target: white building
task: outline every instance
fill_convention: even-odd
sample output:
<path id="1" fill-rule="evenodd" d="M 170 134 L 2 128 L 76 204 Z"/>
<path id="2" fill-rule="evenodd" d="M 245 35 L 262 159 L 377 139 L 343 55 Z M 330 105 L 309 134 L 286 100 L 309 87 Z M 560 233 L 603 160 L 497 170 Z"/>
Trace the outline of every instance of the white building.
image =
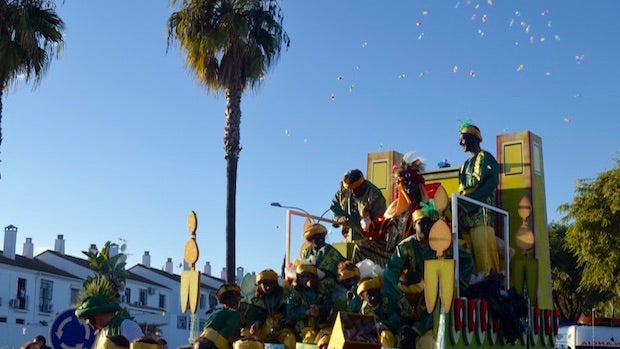
<path id="1" fill-rule="evenodd" d="M 5 228 L 4 249 L 0 253 L 0 285 L 6 285 L 0 288 L 0 348 L 17 348 L 37 335 L 45 335 L 49 346 L 51 337 L 50 328 L 57 315 L 67 309 L 74 307 L 83 282 L 88 276 L 95 276 L 86 259 L 64 254 L 64 235 L 58 235 L 54 245 L 54 250 L 48 250 L 33 257 L 34 246 L 31 238 L 26 238 L 22 255 L 16 255 L 17 227 L 10 225 Z M 142 262 L 128 269 L 122 306 L 127 308 L 132 317 L 145 329 L 151 333 L 156 328 L 172 349 L 187 344 L 190 334 L 191 312 L 180 313 L 180 275 L 173 273 L 172 258 L 168 258 L 164 271 L 150 267 L 150 254 L 146 250 Z M 218 304 L 214 293 L 225 281 L 201 272 L 201 286 L 199 307 L 195 319 L 201 329 L 207 317 L 207 312 Z M 111 254 L 118 254 L 118 246 L 112 243 Z M 208 261 L 205 265 L 205 272 L 211 272 Z"/>

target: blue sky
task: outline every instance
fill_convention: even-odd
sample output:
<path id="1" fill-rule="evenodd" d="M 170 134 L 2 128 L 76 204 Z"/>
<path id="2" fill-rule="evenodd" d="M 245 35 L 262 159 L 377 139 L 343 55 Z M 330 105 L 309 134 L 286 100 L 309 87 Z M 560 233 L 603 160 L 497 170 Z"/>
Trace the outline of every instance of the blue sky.
<path id="1" fill-rule="evenodd" d="M 558 205 L 572 201 L 575 182 L 580 178 L 592 178 L 612 167 L 618 153 L 620 52 L 618 46 L 620 2 L 614 0 L 422 1 L 405 0 L 383 1 L 286 0 L 282 4 L 291 45 L 257 91 L 247 91 L 242 100 L 241 151 L 237 190 L 237 264 L 251 271 L 280 267 L 285 247 L 285 210 L 268 206 L 273 201 L 303 208 L 317 215 L 326 210 L 345 170 L 365 167 L 368 152 L 394 150 L 404 153 L 413 150 L 432 168 L 446 157 L 455 166 L 467 159 L 458 144 L 458 120 L 470 119 L 481 128 L 485 139 L 481 146 L 495 153 L 494 135 L 527 129 L 543 138 L 548 220 L 559 220 Z M 225 264 L 225 167 L 223 140 L 225 97 L 213 97 L 194 81 L 176 44 L 166 53 L 166 21 L 172 10 L 167 2 L 146 0 L 67 1 L 57 9 L 66 24 L 65 48 L 37 89 L 21 83 L 4 95 L 3 134 L 0 169 L 0 224 L 18 226 L 18 254 L 26 237 L 32 237 L 36 251 L 53 247 L 57 234 L 64 234 L 67 253 L 79 256 L 92 243 L 127 241 L 128 265 L 139 263 L 144 250 L 150 251 L 153 267 L 162 267 L 169 256 L 178 267 L 188 235 L 185 222 L 190 209 L 198 212 L 199 269 L 209 260 L 216 276 Z M 293 255 L 300 242 L 301 220 L 293 222 Z M 327 240 L 340 241 L 339 231 L 334 231 Z"/>

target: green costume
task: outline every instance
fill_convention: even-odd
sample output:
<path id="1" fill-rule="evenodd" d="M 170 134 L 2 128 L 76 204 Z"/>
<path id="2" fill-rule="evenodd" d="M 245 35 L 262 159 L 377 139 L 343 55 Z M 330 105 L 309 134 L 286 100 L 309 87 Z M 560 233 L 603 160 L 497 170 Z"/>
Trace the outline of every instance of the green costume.
<path id="1" fill-rule="evenodd" d="M 459 228 L 466 241 L 469 235 L 473 250 L 476 270 L 488 275 L 493 271 L 497 272 L 501 270 L 497 248 L 496 237 L 493 230 L 494 216 L 492 212 L 467 202 L 461 202 L 459 213 Z M 488 151 L 480 150 L 463 164 L 459 172 L 459 190 L 460 194 L 492 206 L 495 206 L 495 191 L 499 181 L 497 161 Z"/>
<path id="2" fill-rule="evenodd" d="M 427 312 L 425 301 L 424 294 L 420 293 L 415 304 L 411 304 L 405 296 L 402 296 L 398 304 L 399 311 L 401 318 L 401 325 L 409 327 L 419 336 L 423 334 L 427 331 L 433 328 L 433 316 Z"/>
<path id="3" fill-rule="evenodd" d="M 383 291 L 387 297 L 393 300 L 397 300 L 403 295 L 397 287 L 402 269 L 407 269 L 418 272 L 424 278 L 424 261 L 427 260 L 437 259 L 436 252 L 428 246 L 421 246 L 415 235 L 412 235 L 399 243 L 389 260 L 383 274 L 384 282 Z"/>
<path id="4" fill-rule="evenodd" d="M 351 240 L 362 240 L 360 221 L 366 212 L 372 221 L 377 219 L 382 216 L 386 209 L 386 201 L 380 189 L 368 180 L 364 180 L 364 185 L 366 185 L 366 189 L 362 195 L 356 197 L 351 190 L 346 190 L 342 185 L 333 198 L 330 208 L 334 216 L 335 221 L 342 217 L 347 219 L 347 225 L 351 232 Z"/>
<path id="5" fill-rule="evenodd" d="M 222 338 L 231 343 L 239 337 L 241 316 L 239 311 L 227 308 L 224 308 L 216 311 L 209 317 L 205 324 L 202 336 L 206 337 L 214 342 L 219 347 L 223 346 L 220 343 Z"/>
<path id="6" fill-rule="evenodd" d="M 364 315 L 370 315 L 374 317 L 377 323 L 380 323 L 384 327 L 389 330 L 393 333 L 397 333 L 401 325 L 400 312 L 394 310 L 398 310 L 390 303 L 392 303 L 388 297 L 382 297 L 382 301 L 374 308 L 365 298 L 363 301 L 360 309 L 360 313 Z"/>
<path id="7" fill-rule="evenodd" d="M 300 289 L 296 288 L 291 288 L 288 293 L 287 300 L 286 311 L 287 317 L 295 322 L 294 328 L 297 335 L 301 337 L 302 330 L 307 327 L 311 327 L 317 330 L 326 327 L 327 319 L 331 311 L 333 305 L 330 297 L 325 297 L 314 291 L 313 289 L 304 287 Z M 308 318 L 307 312 L 313 304 L 319 307 L 319 314 L 318 322 Z"/>
<path id="8" fill-rule="evenodd" d="M 475 156 L 469 157 L 459 170 L 459 192 L 460 194 L 492 206 L 495 206 L 495 194 L 496 188 L 499 182 L 499 176 L 498 163 L 492 154 L 481 149 Z M 459 226 L 463 228 L 470 228 L 478 226 L 487 225 L 492 226 L 493 220 L 491 215 L 487 215 L 486 220 L 483 210 L 476 206 L 465 202 L 462 205 L 463 210 L 459 216 Z"/>
<path id="9" fill-rule="evenodd" d="M 251 300 L 251 305 L 247 314 L 247 328 L 258 320 L 262 325 L 257 336 L 264 342 L 275 342 L 285 344 L 286 349 L 294 348 L 295 342 L 295 335 L 291 329 L 287 328 L 285 323 L 286 315 L 287 299 L 285 290 L 280 287 L 273 293 L 268 295 L 263 293 L 260 297 L 255 296 Z"/>
<path id="10" fill-rule="evenodd" d="M 319 292 L 324 295 L 328 295 L 332 291 L 336 284 L 336 278 L 338 274 L 338 264 L 346 260 L 339 251 L 329 244 L 326 244 L 317 250 L 310 246 L 303 250 L 301 255 L 302 259 L 313 259 L 315 264 L 318 269 L 325 273 L 325 275 L 319 282 L 320 287 Z"/>

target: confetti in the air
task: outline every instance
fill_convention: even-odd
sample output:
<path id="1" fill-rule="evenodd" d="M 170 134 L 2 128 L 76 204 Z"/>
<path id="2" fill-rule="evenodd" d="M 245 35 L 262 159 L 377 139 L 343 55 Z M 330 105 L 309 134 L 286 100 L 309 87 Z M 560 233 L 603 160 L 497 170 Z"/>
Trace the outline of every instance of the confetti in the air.
<path id="1" fill-rule="evenodd" d="M 383 149 L 383 145 L 381 142 L 379 145 L 379 149 Z"/>
<path id="2" fill-rule="evenodd" d="M 460 1 L 457 1 L 455 5 L 455 9 L 459 8 L 460 4 Z"/>
<path id="3" fill-rule="evenodd" d="M 421 27 L 422 26 L 422 22 L 418 21 L 417 23 L 416 21 L 416 27 Z"/>
<path id="4" fill-rule="evenodd" d="M 471 20 L 474 21 L 475 21 L 477 17 L 476 18 L 476 14 L 474 14 L 471 16 Z"/>
<path id="5" fill-rule="evenodd" d="M 517 67 L 517 70 L 515 71 L 519 72 L 523 71 L 524 67 L 524 66 L 525 65 L 521 64 Z"/>
<path id="6" fill-rule="evenodd" d="M 362 44 L 362 48 L 366 48 L 368 44 L 367 42 L 363 42 Z"/>
<path id="7" fill-rule="evenodd" d="M 428 14 L 428 12 L 429 11 L 426 10 L 422 11 L 422 15 L 425 16 L 429 15 Z"/>
<path id="8" fill-rule="evenodd" d="M 545 40 L 545 37 L 541 37 L 540 39 L 539 37 L 539 41 L 542 43 L 545 42 L 546 38 Z"/>
<path id="9" fill-rule="evenodd" d="M 585 59 L 585 55 L 582 54 L 580 55 L 575 56 L 575 59 L 577 64 L 581 64 Z"/>
<path id="10" fill-rule="evenodd" d="M 491 6 L 493 5 L 493 0 L 487 0 L 488 5 Z"/>
<path id="11" fill-rule="evenodd" d="M 400 74 L 398 76 L 399 79 L 403 79 L 406 78 L 406 74 L 404 73 Z"/>
<path id="12" fill-rule="evenodd" d="M 352 85 L 349 86 L 349 92 L 353 92 L 353 91 L 355 87 L 356 86 L 352 84 Z"/>
<path id="13" fill-rule="evenodd" d="M 336 97 L 335 94 L 332 93 L 330 96 L 330 100 L 334 101 Z"/>
<path id="14" fill-rule="evenodd" d="M 550 27 L 548 28 L 552 27 L 552 21 L 548 21 L 547 23 L 547 27 Z"/>
<path id="15" fill-rule="evenodd" d="M 484 14 L 481 19 L 482 22 L 485 23 L 487 22 L 487 18 L 488 19 L 486 14 Z"/>
<path id="16" fill-rule="evenodd" d="M 560 36 L 556 34 L 555 36 L 554 34 L 554 38 L 556 41 L 560 41 Z"/>
<path id="17" fill-rule="evenodd" d="M 469 74 L 472 78 L 476 76 L 476 74 L 474 70 L 470 70 Z"/>
<path id="18" fill-rule="evenodd" d="M 549 14 L 549 10 L 544 10 L 541 14 L 541 16 L 545 16 Z"/>
<path id="19" fill-rule="evenodd" d="M 425 71 L 421 71 L 419 75 L 420 78 L 422 78 L 426 76 L 426 72 Z"/>
<path id="20" fill-rule="evenodd" d="M 572 122 L 572 118 L 568 117 L 566 117 L 562 120 L 567 123 L 571 123 Z"/>
<path id="21" fill-rule="evenodd" d="M 549 77 L 551 76 L 551 72 L 550 71 L 546 71 L 545 74 L 548 78 Z"/>
<path id="22" fill-rule="evenodd" d="M 531 29 L 531 25 L 527 25 L 525 29 L 525 32 L 528 33 L 529 33 Z"/>
<path id="23" fill-rule="evenodd" d="M 418 37 L 418 40 L 421 40 L 423 38 L 424 34 L 425 33 L 421 33 Z"/>
<path id="24" fill-rule="evenodd" d="M 480 37 L 484 37 L 484 33 L 485 34 L 483 30 L 482 29 L 478 29 L 478 34 Z"/>
<path id="25" fill-rule="evenodd" d="M 520 11 L 515 11 L 515 16 L 520 17 L 521 15 Z"/>
<path id="26" fill-rule="evenodd" d="M 339 75 L 337 78 L 338 81 L 341 81 L 345 78 L 341 75 Z"/>
<path id="27" fill-rule="evenodd" d="M 530 36 L 530 42 L 532 45 L 535 41 L 535 37 L 534 36 Z"/>
<path id="28" fill-rule="evenodd" d="M 509 27 L 512 27 L 514 23 L 514 18 L 511 18 L 511 19 L 509 23 Z"/>
<path id="29" fill-rule="evenodd" d="M 285 129 L 284 132 L 286 136 L 290 136 L 290 133 L 288 129 Z"/>
<path id="30" fill-rule="evenodd" d="M 457 73 L 458 71 L 458 66 L 456 65 L 454 65 L 452 71 L 454 72 L 452 73 Z"/>

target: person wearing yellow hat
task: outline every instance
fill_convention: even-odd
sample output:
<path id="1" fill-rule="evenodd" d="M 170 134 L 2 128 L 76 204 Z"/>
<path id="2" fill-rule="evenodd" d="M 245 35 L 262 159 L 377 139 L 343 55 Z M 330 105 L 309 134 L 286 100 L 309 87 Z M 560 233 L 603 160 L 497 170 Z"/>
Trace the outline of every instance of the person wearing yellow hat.
<path id="1" fill-rule="evenodd" d="M 395 302 L 402 297 L 402 293 L 398 288 L 398 283 L 401 272 L 405 269 L 416 272 L 423 278 L 424 276 L 424 261 L 427 260 L 437 259 L 436 252 L 429 247 L 428 240 L 428 235 L 434 223 L 438 217 L 438 213 L 434 208 L 432 200 L 427 204 L 422 204 L 422 208 L 413 211 L 411 219 L 413 223 L 414 234 L 401 241 L 396 247 L 389 260 L 384 271 L 384 292 L 389 299 Z"/>
<path id="2" fill-rule="evenodd" d="M 459 194 L 492 206 L 495 206 L 495 198 L 496 188 L 499 182 L 499 166 L 493 155 L 487 151 L 481 149 L 482 136 L 479 128 L 465 120 L 461 125 L 459 131 L 459 144 L 470 156 L 459 169 Z M 471 243 L 477 272 L 483 272 L 486 277 L 493 271 L 498 273 L 501 269 L 493 225 L 495 216 L 489 211 L 468 202 L 459 202 L 459 232 L 465 239 L 469 236 Z"/>
<path id="3" fill-rule="evenodd" d="M 332 201 L 330 208 L 333 214 L 333 219 L 342 226 L 343 235 L 350 241 L 356 241 L 361 239 L 376 230 L 378 230 L 378 226 L 374 228 L 375 222 L 384 214 L 386 207 L 386 201 L 380 189 L 370 181 L 364 178 L 362 171 L 358 169 L 353 169 L 345 173 L 341 182 L 340 188 L 335 195 Z"/>
<path id="4" fill-rule="evenodd" d="M 332 293 L 332 297 L 334 305 L 334 310 L 332 314 L 334 318 L 337 316 L 338 311 L 344 311 L 356 313 L 360 311 L 362 302 L 361 298 L 357 295 L 357 284 L 360 279 L 360 269 L 352 262 L 348 260 L 339 264 L 338 269 L 337 285 Z"/>
<path id="5" fill-rule="evenodd" d="M 402 326 L 400 330 L 399 348 L 404 349 L 412 349 L 416 348 L 416 342 L 421 347 L 426 348 L 435 347 L 428 344 L 429 338 L 432 345 L 432 339 L 433 317 L 427 311 L 424 295 L 424 282 L 420 273 L 407 269 L 403 269 L 400 276 L 398 286 L 403 295 L 399 302 L 399 308 Z M 421 345 L 423 341 L 426 345 Z M 424 339 L 420 338 L 424 336 Z"/>
<path id="6" fill-rule="evenodd" d="M 318 291 L 318 271 L 315 265 L 305 263 L 301 263 L 296 268 L 296 279 L 293 284 L 294 286 L 288 290 L 286 311 L 287 317 L 294 322 L 294 328 L 298 338 L 304 343 L 316 344 L 322 337 L 322 333 L 319 337 L 320 330 L 328 327 L 327 320 L 332 308 L 332 301 L 330 295 L 323 294 Z"/>
<path id="7" fill-rule="evenodd" d="M 231 283 L 221 285 L 216 294 L 218 300 L 224 307 L 216 311 L 209 317 L 200 336 L 201 338 L 200 342 L 203 347 L 214 349 L 230 349 L 232 344 L 239 336 L 241 324 L 241 316 L 238 310 L 241 297 L 240 288 L 238 285 Z"/>
<path id="8" fill-rule="evenodd" d="M 301 251 L 301 258 L 305 260 L 310 260 L 325 274 L 320 278 L 319 287 L 319 292 L 325 295 L 329 295 L 336 285 L 336 281 L 338 264 L 346 260 L 338 250 L 325 241 L 327 229 L 324 225 L 307 220 L 304 226 L 303 238 L 311 244 Z"/>
<path id="9" fill-rule="evenodd" d="M 396 346 L 397 340 L 395 335 L 400 327 L 400 315 L 394 303 L 382 294 L 383 282 L 383 277 L 381 276 L 362 278 L 358 284 L 357 293 L 363 300 L 360 313 L 364 315 L 369 315 L 375 318 L 377 329 L 379 333 L 381 346 L 385 348 L 392 348 Z"/>
<path id="10" fill-rule="evenodd" d="M 144 336 L 144 337 L 139 338 L 129 344 L 129 349 L 163 349 L 163 347 L 161 343 L 156 339 L 148 336 Z M 109 349 L 113 349 L 115 348 L 111 348 Z"/>
<path id="11" fill-rule="evenodd" d="M 255 294 L 250 301 L 251 305 L 247 315 L 248 332 L 250 336 L 255 336 L 264 342 L 284 344 L 286 349 L 294 349 L 296 345 L 296 338 L 294 332 L 286 326 L 287 319 L 286 314 L 286 293 L 284 288 L 279 285 L 278 280 L 278 275 L 273 269 L 266 269 L 256 274 L 256 282 L 257 288 Z"/>

